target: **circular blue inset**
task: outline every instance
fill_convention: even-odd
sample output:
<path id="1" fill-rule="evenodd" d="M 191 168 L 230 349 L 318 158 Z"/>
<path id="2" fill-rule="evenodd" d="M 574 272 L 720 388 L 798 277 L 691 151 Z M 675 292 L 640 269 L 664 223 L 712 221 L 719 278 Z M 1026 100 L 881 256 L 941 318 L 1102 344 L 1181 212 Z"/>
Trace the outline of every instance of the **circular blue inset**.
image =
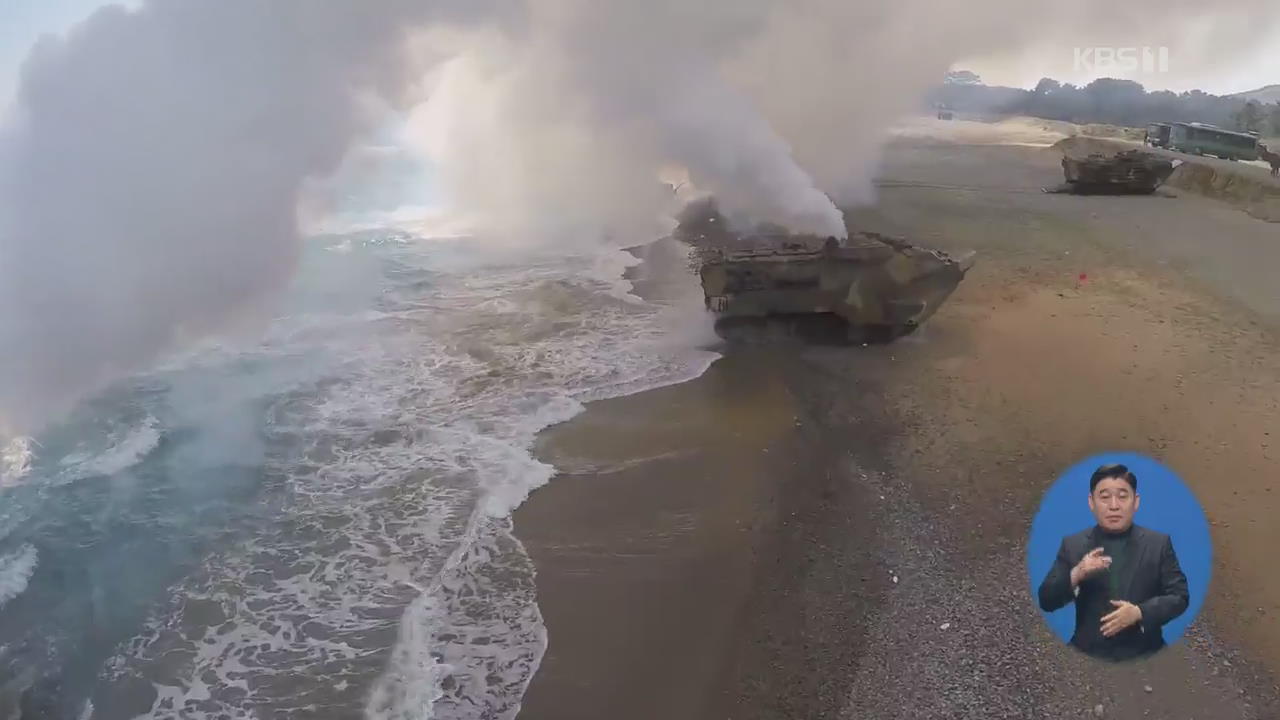
<path id="1" fill-rule="evenodd" d="M 1133 452 L 1114 452 L 1092 456 L 1066 470 L 1047 491 L 1032 524 L 1027 551 L 1027 561 L 1032 602 L 1038 607 L 1037 594 L 1039 586 L 1051 569 L 1063 538 L 1095 525 L 1096 521 L 1088 506 L 1090 476 L 1102 465 L 1117 463 L 1125 464 L 1138 478 L 1139 506 L 1134 519 L 1135 524 L 1169 535 L 1181 568 L 1187 579 L 1190 602 L 1185 612 L 1165 625 L 1162 632 L 1166 643 L 1171 644 L 1179 640 L 1202 606 L 1210 581 L 1212 562 L 1212 548 L 1208 522 L 1200 505 L 1191 491 L 1173 471 L 1152 458 Z M 1054 612 L 1042 614 L 1055 634 L 1065 642 L 1069 641 L 1075 629 L 1075 605 L 1069 605 Z"/>

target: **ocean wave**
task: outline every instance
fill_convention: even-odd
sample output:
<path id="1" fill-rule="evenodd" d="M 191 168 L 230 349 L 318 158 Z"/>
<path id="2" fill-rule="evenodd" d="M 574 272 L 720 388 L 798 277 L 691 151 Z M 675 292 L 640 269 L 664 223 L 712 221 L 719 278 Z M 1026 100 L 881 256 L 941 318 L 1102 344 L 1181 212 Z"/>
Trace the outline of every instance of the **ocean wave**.
<path id="1" fill-rule="evenodd" d="M 364 713 L 367 720 L 467 720 L 476 717 L 510 720 L 518 713 L 523 695 L 546 649 L 548 636 L 537 604 L 533 563 L 512 531 L 510 518 L 498 518 L 482 513 L 475 516 L 466 541 L 460 544 L 431 583 L 420 593 L 401 618 L 398 640 L 388 666 L 375 684 Z"/>
<path id="2" fill-rule="evenodd" d="M 24 544 L 15 551 L 0 556 L 0 608 L 4 607 L 8 602 L 26 590 L 30 578 L 38 562 L 38 554 L 36 548 L 29 544 Z"/>
<path id="3" fill-rule="evenodd" d="M 451 720 L 474 717 L 478 707 L 486 717 L 514 718 L 548 642 L 537 606 L 533 564 L 511 531 L 510 514 L 540 485 L 550 480 L 556 470 L 532 458 L 532 444 L 539 431 L 580 414 L 586 402 L 637 393 L 690 380 L 702 375 L 720 355 L 700 348 L 713 338 L 702 314 L 688 309 L 701 307 L 701 291 L 678 298 L 674 305 L 655 304 L 637 297 L 622 272 L 636 261 L 626 253 L 610 251 L 585 259 L 575 274 L 545 273 L 530 267 L 518 283 L 505 277 L 501 302 L 475 297 L 488 311 L 484 326 L 489 342 L 480 357 L 487 366 L 531 383 L 513 398 L 509 390 L 492 398 L 502 404 L 475 403 L 466 416 L 487 418 L 482 423 L 461 423 L 477 430 L 469 455 L 487 470 L 480 475 L 490 479 L 475 524 L 484 531 L 467 535 L 435 578 L 404 614 L 392 661 L 379 680 L 364 716 L 370 720 Z"/>
<path id="4" fill-rule="evenodd" d="M 0 448 L 0 488 L 14 486 L 21 482 L 29 473 L 35 457 L 33 449 L 34 441 L 28 437 L 16 437 L 4 443 Z"/>
<path id="5" fill-rule="evenodd" d="M 128 428 L 117 438 L 109 438 L 110 445 L 103 450 L 95 453 L 80 451 L 71 454 L 61 459 L 60 464 L 67 469 L 67 475 L 72 479 L 114 475 L 135 465 L 143 460 L 159 445 L 162 435 L 159 422 L 155 417 L 148 415 L 138 424 Z"/>
<path id="6" fill-rule="evenodd" d="M 424 244 L 351 243 L 350 253 L 371 252 L 386 261 L 388 285 L 372 313 L 333 324 L 295 316 L 269 334 L 275 353 L 310 358 L 318 347 L 340 372 L 307 388 L 284 393 L 266 409 L 265 441 L 278 450 L 265 469 L 277 487 L 261 501 L 274 509 L 249 540 L 220 551 L 180 584 L 143 633 L 110 663 L 101 680 L 109 685 L 130 677 L 155 682 L 154 716 L 167 718 L 166 708 L 201 708 L 190 717 L 245 714 L 287 714 L 322 705 L 338 714 L 388 720 L 512 717 L 542 656 L 547 640 L 535 599 L 533 564 L 510 529 L 510 513 L 556 472 L 531 454 L 538 431 L 578 415 L 590 400 L 636 392 L 697 377 L 718 355 L 701 350 L 681 324 L 702 301 L 672 309 L 634 297 L 621 271 L 633 262 L 615 251 L 571 257 L 479 261 L 462 247 L 441 241 Z M 189 658 L 179 667 L 165 660 L 174 655 Z"/>

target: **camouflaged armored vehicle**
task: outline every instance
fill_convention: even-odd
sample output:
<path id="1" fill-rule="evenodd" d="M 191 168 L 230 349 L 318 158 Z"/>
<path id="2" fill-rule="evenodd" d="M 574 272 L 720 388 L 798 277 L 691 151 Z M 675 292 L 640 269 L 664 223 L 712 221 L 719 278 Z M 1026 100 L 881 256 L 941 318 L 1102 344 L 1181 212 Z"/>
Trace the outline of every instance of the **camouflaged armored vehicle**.
<path id="1" fill-rule="evenodd" d="M 1110 155 L 1094 153 L 1083 158 L 1064 156 L 1062 163 L 1066 184 L 1058 191 L 1080 194 L 1150 194 L 1172 174 L 1175 166 L 1170 159 L 1135 149 Z"/>
<path id="2" fill-rule="evenodd" d="M 873 233 L 852 233 L 847 240 L 792 235 L 775 228 L 743 236 L 729 231 L 712 203 L 688 209 L 676 236 L 694 247 L 694 257 L 702 282 L 706 305 L 717 317 L 717 330 L 726 337 L 738 329 L 781 321 L 797 334 L 822 333 L 823 339 L 854 342 L 888 341 L 912 332 L 927 320 L 955 289 L 973 263 L 973 252 L 956 258 L 943 252 L 916 247 L 902 240 Z"/>

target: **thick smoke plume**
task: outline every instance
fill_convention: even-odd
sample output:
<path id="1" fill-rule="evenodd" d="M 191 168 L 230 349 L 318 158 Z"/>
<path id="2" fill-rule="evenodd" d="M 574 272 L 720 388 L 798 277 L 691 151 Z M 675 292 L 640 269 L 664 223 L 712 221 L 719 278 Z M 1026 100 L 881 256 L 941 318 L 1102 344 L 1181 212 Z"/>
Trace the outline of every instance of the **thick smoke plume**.
<path id="1" fill-rule="evenodd" d="M 642 237 L 660 227 L 677 198 L 658 178 L 677 177 L 718 198 L 731 216 L 781 224 L 795 230 L 844 235 L 840 204 L 873 201 L 871 182 L 887 130 L 955 61 L 1054 41 L 1070 45 L 1169 46 L 1178 63 L 1226 63 L 1274 27 L 1280 7 L 1267 0 L 1208 5 L 1196 0 L 1148 0 L 1126 4 L 1085 0 L 1065 5 L 1008 0 L 956 3 L 922 0 L 649 0 L 436 0 L 154 0 L 133 11 L 101 10 L 63 39 L 44 39 L 24 66 L 16 109 L 0 141 L 0 433 L 32 431 L 105 383 L 142 367 L 189 338 L 216 332 L 279 288 L 292 270 L 298 242 L 297 209 L 304 184 L 332 172 L 373 123 L 373 107 L 406 108 L 418 90 L 431 95 L 410 117 L 418 145 L 433 160 L 450 205 L 494 234 L 549 239 Z"/>
<path id="2" fill-rule="evenodd" d="M 304 179 L 331 171 L 370 122 L 372 99 L 398 101 L 417 76 L 404 42 L 407 31 L 424 23 L 461 20 L 462 12 L 484 12 L 474 0 L 429 5 L 411 0 L 383 0 L 370 12 L 359 2 L 314 2 L 307 0 L 171 0 L 145 3 L 135 12 L 112 6 L 98 11 L 63 39 L 43 38 L 23 65 L 15 116 L 7 119 L 0 142 L 0 435 L 30 431 L 65 411 L 82 395 L 145 365 L 162 351 L 225 326 L 289 277 L 297 250 L 296 208 Z"/>

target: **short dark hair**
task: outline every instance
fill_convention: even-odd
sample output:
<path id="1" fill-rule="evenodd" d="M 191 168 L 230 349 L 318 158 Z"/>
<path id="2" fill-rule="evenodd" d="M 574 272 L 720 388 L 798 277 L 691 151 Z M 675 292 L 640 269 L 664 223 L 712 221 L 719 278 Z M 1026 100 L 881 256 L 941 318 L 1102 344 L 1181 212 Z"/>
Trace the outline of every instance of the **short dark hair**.
<path id="1" fill-rule="evenodd" d="M 1090 479 L 1090 494 L 1094 491 L 1099 482 L 1105 479 L 1121 479 L 1125 481 L 1130 485 L 1132 490 L 1136 493 L 1138 481 L 1136 475 L 1132 472 L 1124 464 L 1108 464 L 1100 467 L 1093 473 Z"/>

